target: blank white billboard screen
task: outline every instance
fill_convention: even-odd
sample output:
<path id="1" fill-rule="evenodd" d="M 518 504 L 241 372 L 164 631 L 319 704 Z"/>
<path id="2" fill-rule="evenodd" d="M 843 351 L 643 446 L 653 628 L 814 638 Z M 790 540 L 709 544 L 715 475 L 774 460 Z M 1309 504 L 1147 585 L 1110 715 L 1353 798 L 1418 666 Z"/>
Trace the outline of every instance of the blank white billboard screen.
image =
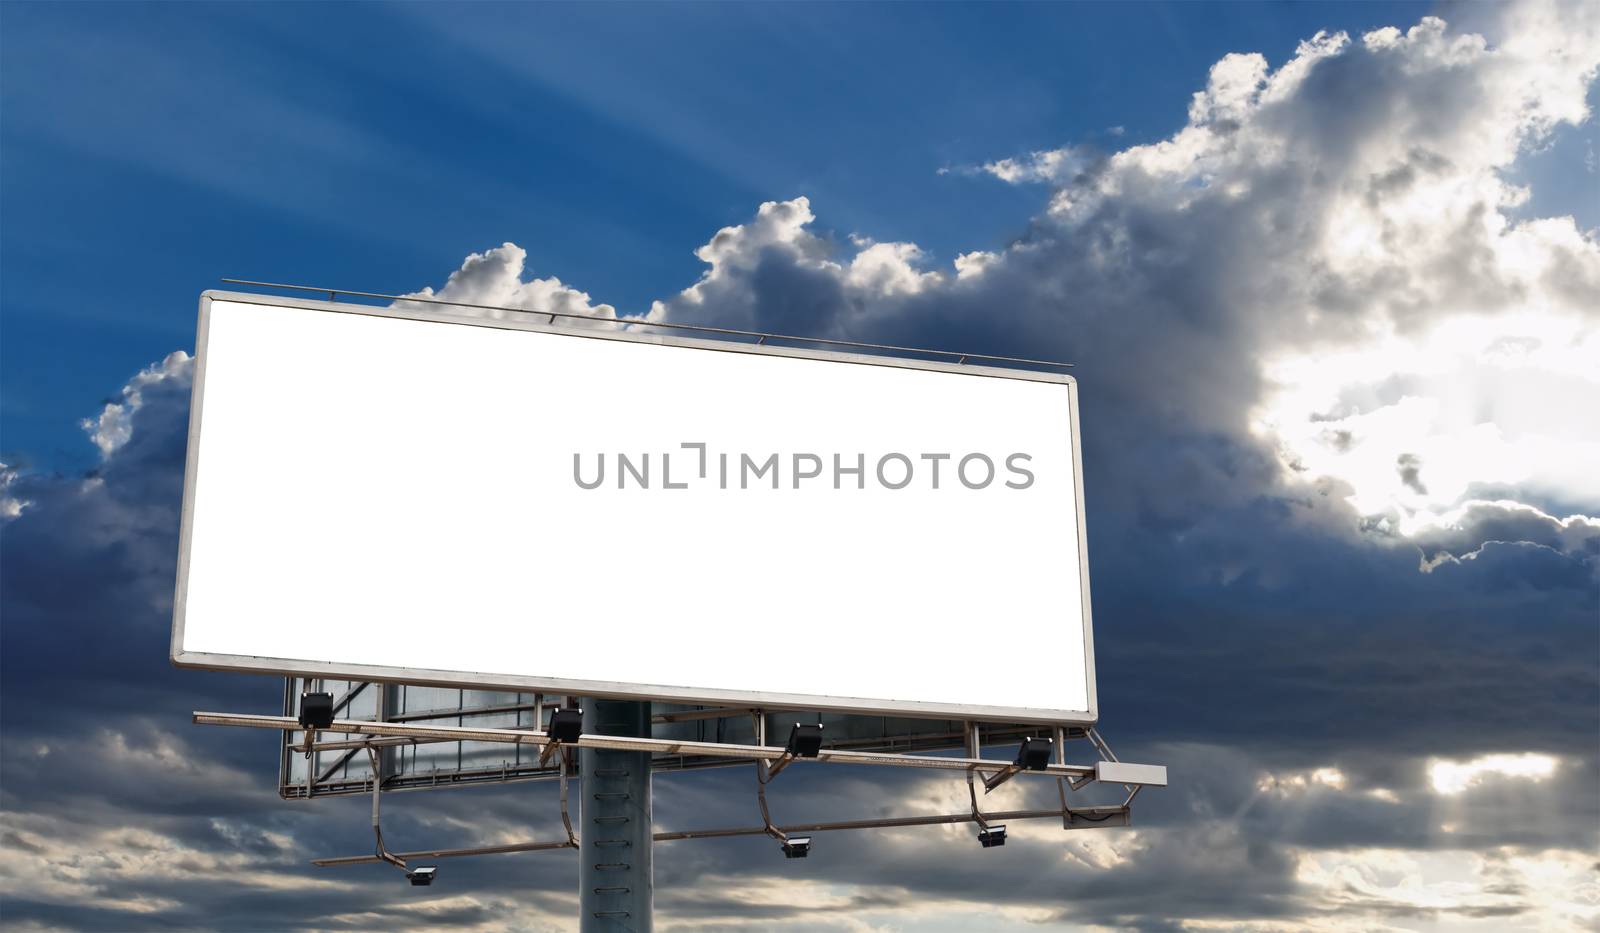
<path id="1" fill-rule="evenodd" d="M 462 316 L 221 295 L 203 299 L 172 654 L 179 664 L 651 697 L 665 700 L 1064 722 L 1093 721 L 1095 705 L 1077 470 L 1075 384 L 1063 377 L 794 351 Z"/>

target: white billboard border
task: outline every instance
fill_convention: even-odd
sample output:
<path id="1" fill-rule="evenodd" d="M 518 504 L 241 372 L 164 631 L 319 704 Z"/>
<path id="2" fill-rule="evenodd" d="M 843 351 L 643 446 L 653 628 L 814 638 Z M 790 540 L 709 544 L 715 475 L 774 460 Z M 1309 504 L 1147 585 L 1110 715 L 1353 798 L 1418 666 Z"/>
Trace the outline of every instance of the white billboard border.
<path id="1" fill-rule="evenodd" d="M 212 290 L 200 295 L 186 456 L 170 656 L 172 663 L 182 668 L 412 684 L 455 688 L 517 691 L 771 710 L 823 710 L 842 713 L 983 722 L 1088 726 L 1098 722 L 1098 701 L 1094 654 L 1077 382 L 1071 375 L 1057 373 L 756 343 L 688 338 L 670 334 L 636 332 L 635 328 L 653 326 L 647 322 L 617 321 L 629 329 L 566 327 L 531 320 L 540 313 L 507 308 L 527 319 L 477 317 L 411 309 Z M 1072 461 L 1074 474 L 1087 710 L 1060 710 L 729 690 L 407 668 L 183 651 L 183 641 L 195 484 L 198 463 L 211 302 L 218 301 L 552 334 L 563 336 L 919 370 L 1062 384 L 1068 386 Z M 1018 649 L 1016 662 L 1028 656 L 1025 649 Z"/>

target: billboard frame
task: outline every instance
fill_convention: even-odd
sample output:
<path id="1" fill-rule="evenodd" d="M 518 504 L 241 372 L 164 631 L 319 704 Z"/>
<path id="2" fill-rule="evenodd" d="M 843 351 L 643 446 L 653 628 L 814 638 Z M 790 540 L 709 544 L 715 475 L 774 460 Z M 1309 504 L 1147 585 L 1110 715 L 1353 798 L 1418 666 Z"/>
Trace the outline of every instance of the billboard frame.
<path id="1" fill-rule="evenodd" d="M 192 385 L 170 654 L 173 665 L 186 668 L 477 689 L 484 689 L 765 709 L 822 710 L 844 713 L 987 722 L 1090 726 L 1099 720 L 1094 652 L 1077 382 L 1063 373 L 801 347 L 776 346 L 765 341 L 772 335 L 750 334 L 757 342 L 703 339 L 640 331 L 662 327 L 639 319 L 594 319 L 601 327 L 555 325 L 556 315 L 507 307 L 519 318 L 495 318 L 421 309 L 210 290 L 200 296 Z M 217 301 L 507 330 L 725 352 L 773 356 L 1059 384 L 1067 388 L 1077 534 L 1087 710 L 1063 710 L 687 687 L 385 666 L 184 651 L 183 643 L 194 499 L 198 470 L 211 304 Z M 428 299 L 429 305 L 450 305 L 438 299 Z M 803 336 L 781 338 L 805 343 Z M 385 296 L 404 303 L 406 296 Z"/>

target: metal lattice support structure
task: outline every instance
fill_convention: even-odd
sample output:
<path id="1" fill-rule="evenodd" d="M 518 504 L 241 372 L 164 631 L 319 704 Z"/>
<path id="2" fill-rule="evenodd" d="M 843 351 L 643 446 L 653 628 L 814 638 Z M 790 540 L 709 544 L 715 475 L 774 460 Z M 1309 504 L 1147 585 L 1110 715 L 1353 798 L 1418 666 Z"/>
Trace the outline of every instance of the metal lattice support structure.
<path id="1" fill-rule="evenodd" d="M 1025 767 L 1021 761 L 983 758 L 978 723 L 965 725 L 966 757 L 886 753 L 822 747 L 814 757 L 797 758 L 785 748 L 764 744 L 764 728 L 758 728 L 756 745 L 650 738 L 622 733 L 647 733 L 651 719 L 648 703 L 591 700 L 582 732 L 575 741 L 561 742 L 544 731 L 347 720 L 336 720 L 311 738 L 313 751 L 390 748 L 424 743 L 472 741 L 534 746 L 557 767 L 562 784 L 561 808 L 567 839 L 393 853 L 399 859 L 443 858 L 569 849 L 592 837 L 628 845 L 594 846 L 583 850 L 586 866 L 592 853 L 604 849 L 650 852 L 646 839 L 655 842 L 760 835 L 786 840 L 797 833 L 974 823 L 986 834 L 1005 821 L 1056 818 L 1067 830 L 1131 826 L 1131 802 L 1142 787 L 1167 785 L 1166 767 L 1118 761 L 1098 731 L 1089 730 L 1070 735 L 1065 728 L 1050 729 L 1053 760 Z M 797 761 L 896 767 L 961 772 L 970 784 L 971 809 L 958 813 L 792 824 L 778 823 L 762 808 L 763 824 L 663 832 L 650 832 L 649 768 L 652 756 L 704 755 L 756 764 L 759 792 L 777 773 Z M 986 791 L 1016 777 L 1050 777 L 1058 781 L 1060 808 L 987 812 L 979 808 L 975 782 L 981 778 Z M 583 830 L 575 841 L 567 808 L 566 781 L 573 747 L 578 750 L 586 780 Z M 293 717 L 195 712 L 195 724 L 293 730 L 298 724 Z M 1128 792 L 1120 804 L 1072 807 L 1067 795 L 1096 783 L 1121 786 Z M 1068 737 L 1086 738 L 1101 759 L 1089 764 L 1067 763 L 1064 744 Z M 643 907 L 633 910 L 608 904 L 585 912 L 585 920 L 623 920 L 619 912 L 642 916 Z M 378 854 L 314 859 L 313 864 L 326 867 L 389 861 Z M 611 834 L 597 836 L 588 819 L 598 812 L 607 817 Z M 320 732 L 359 736 L 349 740 L 320 740 Z M 586 877 L 585 886 L 635 889 L 635 884 L 591 884 Z M 602 713 L 602 706 L 636 707 L 625 713 Z M 616 834 L 616 826 L 629 825 L 627 838 Z M 617 753 L 619 758 L 589 757 L 591 753 Z M 737 710 L 730 713 L 762 715 L 760 710 Z M 592 929 L 643 929 L 616 925 Z M 613 818 L 628 815 L 627 824 Z"/>
<path id="2" fill-rule="evenodd" d="M 383 749 L 384 793 L 391 793 L 530 781 L 557 781 L 561 773 L 556 763 L 537 749 L 502 743 L 483 743 L 412 737 L 318 742 L 314 760 L 304 757 L 304 734 L 297 729 L 285 732 L 279 758 L 278 791 L 285 800 L 368 794 L 368 759 L 358 752 L 370 745 Z M 317 678 L 286 678 L 281 716 L 296 716 L 301 694 L 309 689 L 332 692 L 336 714 L 352 720 L 542 730 L 550 712 L 566 704 L 565 696 L 434 688 Z M 821 714 L 825 726 L 829 749 L 907 754 L 951 750 L 962 747 L 970 724 L 959 721 Z M 652 733 L 655 738 L 734 744 L 755 741 L 754 708 L 686 707 L 653 702 Z M 652 755 L 652 773 L 739 766 L 748 759 L 660 752 Z M 986 722 L 983 734 L 992 745 L 1012 744 L 1038 732 L 1038 726 Z M 770 728 L 778 728 L 783 715 L 779 710 L 766 710 Z M 1081 726 L 1062 730 L 1066 739 L 1086 738 Z M 457 693 L 460 702 L 439 708 L 437 698 Z"/>

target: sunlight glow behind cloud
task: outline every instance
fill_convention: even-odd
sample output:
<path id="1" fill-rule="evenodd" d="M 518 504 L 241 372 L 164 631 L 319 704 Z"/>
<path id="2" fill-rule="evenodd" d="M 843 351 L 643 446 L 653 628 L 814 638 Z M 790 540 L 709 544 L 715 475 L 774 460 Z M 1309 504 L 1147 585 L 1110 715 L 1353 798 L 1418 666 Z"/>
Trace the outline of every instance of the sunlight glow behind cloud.
<path id="1" fill-rule="evenodd" d="M 1550 778 L 1558 770 L 1559 761 L 1552 756 L 1530 752 L 1518 754 L 1492 754 L 1465 761 L 1431 759 L 1428 766 L 1429 779 L 1434 792 L 1447 796 L 1454 796 L 1493 779 L 1520 779 L 1538 782 Z"/>
<path id="2" fill-rule="evenodd" d="M 1451 511 L 1484 485 L 1513 486 L 1559 502 L 1600 502 L 1600 437 L 1594 433 L 1593 413 L 1600 409 L 1600 335 L 1576 316 L 1534 311 L 1496 316 L 1452 316 L 1421 334 L 1407 335 L 1388 329 L 1342 350 L 1285 355 L 1265 365 L 1271 390 L 1253 420 L 1258 433 L 1276 438 L 1287 465 L 1310 476 L 1331 478 L 1348 486 L 1347 502 L 1362 516 L 1389 517 L 1395 531 L 1408 535 L 1448 522 Z"/>
<path id="3" fill-rule="evenodd" d="M 1257 790 L 1264 793 L 1287 794 L 1293 792 L 1299 792 L 1318 787 L 1342 791 L 1348 785 L 1348 778 L 1340 769 L 1330 766 L 1313 769 L 1309 771 L 1285 774 L 1271 773 L 1264 775 L 1257 783 Z"/>

